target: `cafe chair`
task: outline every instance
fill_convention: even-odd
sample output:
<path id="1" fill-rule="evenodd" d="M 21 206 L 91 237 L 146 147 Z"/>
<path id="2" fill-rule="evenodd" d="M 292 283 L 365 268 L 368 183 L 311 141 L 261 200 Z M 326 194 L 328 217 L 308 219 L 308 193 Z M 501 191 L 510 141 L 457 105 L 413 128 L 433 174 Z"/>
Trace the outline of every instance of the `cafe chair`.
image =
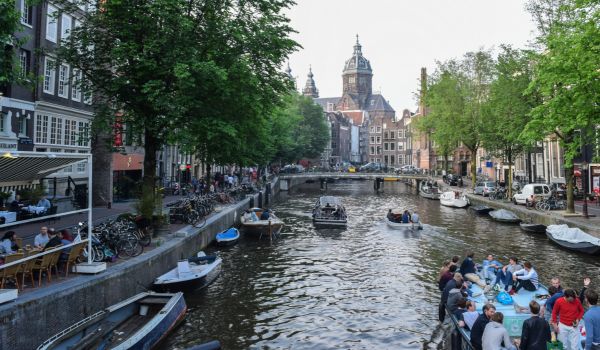
<path id="1" fill-rule="evenodd" d="M 25 281 L 26 277 L 29 277 L 31 282 L 32 287 L 35 288 L 35 284 L 33 270 L 36 264 L 36 259 L 31 259 L 29 260 L 28 260 L 22 265 L 21 274 L 22 275 L 21 288 L 25 288 Z"/>
<path id="2" fill-rule="evenodd" d="M 72 248 L 65 263 L 65 277 L 67 277 L 69 272 L 69 267 L 73 264 L 75 264 L 77 260 L 82 254 L 84 250 L 87 243 L 83 242 L 76 245 L 72 246 Z"/>
<path id="3" fill-rule="evenodd" d="M 4 288 L 5 281 L 8 279 L 14 280 L 15 284 L 18 290 L 20 288 L 18 280 L 17 275 L 21 270 L 21 264 L 17 264 L 12 266 L 7 267 L 0 270 L 0 277 L 1 281 L 0 284 L 0 289 Z M 13 254 L 5 256 L 4 265 L 18 260 L 23 258 L 23 254 Z"/>

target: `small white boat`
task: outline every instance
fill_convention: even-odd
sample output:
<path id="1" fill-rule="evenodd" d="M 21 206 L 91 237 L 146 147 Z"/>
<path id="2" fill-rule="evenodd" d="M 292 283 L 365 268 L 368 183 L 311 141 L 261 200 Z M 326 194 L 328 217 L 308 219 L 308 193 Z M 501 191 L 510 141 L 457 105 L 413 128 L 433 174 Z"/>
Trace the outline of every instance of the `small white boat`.
<path id="1" fill-rule="evenodd" d="M 241 222 L 242 229 L 245 233 L 258 235 L 260 238 L 263 235 L 267 236 L 272 235 L 277 235 L 281 230 L 285 223 L 280 219 L 271 211 L 269 211 L 269 218 L 260 220 L 264 210 L 260 208 L 252 208 L 242 215 Z"/>
<path id="2" fill-rule="evenodd" d="M 517 215 L 510 211 L 505 209 L 497 209 L 499 210 L 494 210 L 490 212 L 489 211 L 490 218 L 491 217 L 496 221 L 507 223 L 519 223 L 521 220 Z"/>
<path id="3" fill-rule="evenodd" d="M 551 225 L 547 227 L 546 232 L 547 237 L 557 244 L 565 248 L 572 250 L 594 255 L 600 254 L 600 238 L 595 237 L 585 232 L 578 228 L 571 228 L 566 225 Z"/>
<path id="4" fill-rule="evenodd" d="M 217 245 L 221 246 L 225 246 L 232 245 L 236 244 L 240 237 L 239 231 L 235 228 L 230 228 L 226 230 L 217 234 L 215 238 Z"/>
<path id="5" fill-rule="evenodd" d="M 463 208 L 467 207 L 469 205 L 469 201 L 465 194 L 457 191 L 449 191 L 441 194 L 440 197 L 440 204 L 446 206 L 450 207 Z"/>
<path id="6" fill-rule="evenodd" d="M 337 197 L 331 196 L 321 196 L 313 209 L 313 222 L 316 226 L 339 227 L 345 227 L 347 223 L 347 217 L 345 209 L 341 201 Z"/>
<path id="7" fill-rule="evenodd" d="M 437 200 L 441 199 L 440 198 L 440 192 L 439 188 L 434 180 L 430 180 L 426 181 L 422 181 L 420 184 L 419 191 L 419 195 L 425 198 Z"/>
<path id="8" fill-rule="evenodd" d="M 386 222 L 388 226 L 389 227 L 396 230 L 422 230 L 423 228 L 422 223 L 401 223 L 393 222 L 386 218 Z"/>
<path id="9" fill-rule="evenodd" d="M 190 291 L 206 287 L 219 275 L 222 259 L 216 256 L 206 256 L 203 252 L 199 252 L 196 257 L 193 257 L 187 260 L 179 261 L 176 267 L 155 279 L 153 289 L 162 292 L 169 292 Z"/>

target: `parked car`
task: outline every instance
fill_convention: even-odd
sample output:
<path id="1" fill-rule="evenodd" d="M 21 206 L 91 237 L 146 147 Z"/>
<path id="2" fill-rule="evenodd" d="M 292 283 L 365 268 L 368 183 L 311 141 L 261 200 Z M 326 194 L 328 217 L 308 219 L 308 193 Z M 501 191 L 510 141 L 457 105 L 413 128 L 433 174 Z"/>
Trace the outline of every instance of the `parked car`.
<path id="1" fill-rule="evenodd" d="M 474 190 L 474 194 L 478 195 L 489 196 L 490 193 L 495 191 L 496 190 L 496 186 L 494 182 L 490 181 L 484 181 L 482 182 L 478 182 L 475 187 Z"/>
<path id="2" fill-rule="evenodd" d="M 395 170 L 396 173 L 401 174 L 414 174 L 418 173 L 418 170 L 420 170 L 413 165 L 403 165 L 403 166 Z"/>
<path id="3" fill-rule="evenodd" d="M 384 170 L 384 166 L 380 163 L 370 162 L 360 167 L 359 170 L 361 172 L 381 172 Z"/>
<path id="4" fill-rule="evenodd" d="M 304 172 L 304 168 L 302 165 L 298 164 L 290 164 L 283 167 L 280 172 L 283 173 L 293 174 L 294 173 L 300 173 Z"/>
<path id="5" fill-rule="evenodd" d="M 449 174 L 444 177 L 444 182 L 451 186 L 457 186 L 459 183 L 459 176 L 457 175 Z"/>
<path id="6" fill-rule="evenodd" d="M 531 197 L 533 196 L 537 198 L 546 198 L 550 197 L 552 193 L 550 187 L 546 184 L 527 184 L 519 191 L 513 197 L 513 204 L 523 204 L 528 205 Z"/>

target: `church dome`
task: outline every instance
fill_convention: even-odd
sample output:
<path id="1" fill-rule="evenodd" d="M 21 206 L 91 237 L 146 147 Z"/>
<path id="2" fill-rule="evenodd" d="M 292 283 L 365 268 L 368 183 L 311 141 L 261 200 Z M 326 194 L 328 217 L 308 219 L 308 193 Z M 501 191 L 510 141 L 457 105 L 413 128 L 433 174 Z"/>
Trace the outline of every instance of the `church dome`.
<path id="1" fill-rule="evenodd" d="M 344 74 L 349 73 L 365 73 L 372 74 L 372 71 L 369 60 L 368 60 L 362 55 L 361 46 L 358 39 L 358 34 L 357 39 L 354 48 L 354 54 L 350 59 L 346 61 L 343 72 Z"/>

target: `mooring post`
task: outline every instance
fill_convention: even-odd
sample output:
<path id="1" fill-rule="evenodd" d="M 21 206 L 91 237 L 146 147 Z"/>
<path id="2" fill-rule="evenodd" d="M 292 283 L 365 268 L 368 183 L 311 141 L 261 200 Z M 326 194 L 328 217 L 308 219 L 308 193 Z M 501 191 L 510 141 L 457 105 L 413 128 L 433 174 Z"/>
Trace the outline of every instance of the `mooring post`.
<path id="1" fill-rule="evenodd" d="M 269 229 L 269 233 L 270 241 L 272 244 L 273 239 L 272 232 L 272 224 L 270 219 L 269 222 L 269 227 L 268 225 Z"/>

